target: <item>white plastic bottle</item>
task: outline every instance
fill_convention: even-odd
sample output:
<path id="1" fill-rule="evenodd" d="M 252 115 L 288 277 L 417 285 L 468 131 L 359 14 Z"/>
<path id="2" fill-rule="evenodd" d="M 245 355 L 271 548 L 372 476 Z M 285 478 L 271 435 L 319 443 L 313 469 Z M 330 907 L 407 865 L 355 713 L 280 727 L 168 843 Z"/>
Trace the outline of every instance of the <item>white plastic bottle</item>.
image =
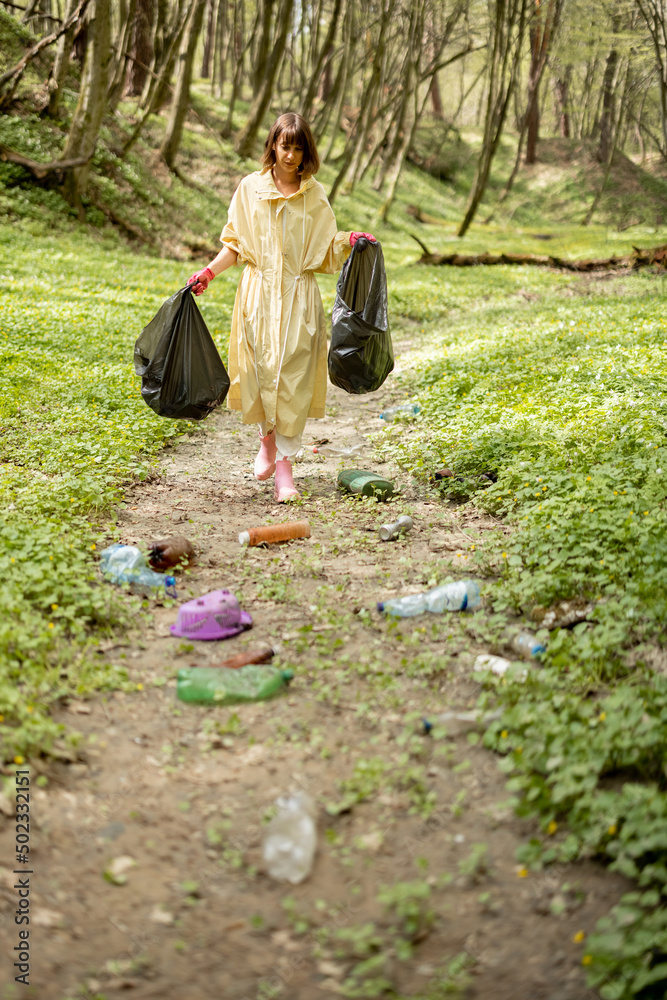
<path id="1" fill-rule="evenodd" d="M 293 794 L 281 796 L 276 800 L 277 812 L 267 826 L 263 842 L 263 857 L 269 875 L 276 880 L 299 884 L 311 873 L 316 845 L 316 813 L 314 801 L 304 792 L 300 791 Z"/>

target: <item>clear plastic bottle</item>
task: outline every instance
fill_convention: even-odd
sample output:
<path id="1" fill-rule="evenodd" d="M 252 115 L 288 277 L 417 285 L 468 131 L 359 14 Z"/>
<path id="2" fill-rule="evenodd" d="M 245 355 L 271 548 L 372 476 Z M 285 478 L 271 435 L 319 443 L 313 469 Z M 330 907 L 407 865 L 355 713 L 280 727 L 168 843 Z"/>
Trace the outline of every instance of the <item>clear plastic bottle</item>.
<path id="1" fill-rule="evenodd" d="M 513 636 L 510 643 L 512 648 L 521 658 L 526 660 L 537 658 L 546 651 L 546 646 L 542 643 L 533 635 L 527 632 L 522 632 Z"/>
<path id="2" fill-rule="evenodd" d="M 344 457 L 350 457 L 358 454 L 365 445 L 359 444 L 350 447 L 344 446 L 339 446 L 332 443 L 327 443 L 307 448 L 315 454 L 320 454 L 325 456 Z"/>
<path id="3" fill-rule="evenodd" d="M 130 584 L 133 592 L 150 596 L 164 594 L 176 598 L 175 577 L 155 572 L 148 567 L 145 554 L 137 547 L 115 543 L 102 551 L 100 555 L 100 569 L 106 580 L 115 584 Z"/>
<path id="4" fill-rule="evenodd" d="M 409 595 L 377 604 L 377 610 L 393 617 L 412 617 L 427 611 L 434 613 L 441 613 L 445 611 L 472 610 L 479 605 L 481 600 L 479 587 L 475 580 L 464 580 L 442 585 L 424 593 Z"/>
<path id="5" fill-rule="evenodd" d="M 276 800 L 277 812 L 267 826 L 263 841 L 263 857 L 269 875 L 276 880 L 299 884 L 311 873 L 316 845 L 316 812 L 313 800 L 304 792 L 300 791 L 293 794 L 282 796 Z"/>
<path id="6" fill-rule="evenodd" d="M 473 667 L 474 672 L 488 670 L 498 676 L 503 676 L 512 666 L 512 662 L 502 657 L 484 654 L 476 657 Z M 513 675 L 516 680 L 525 680 L 529 671 L 522 667 L 515 671 Z"/>
<path id="7" fill-rule="evenodd" d="M 417 404 L 408 403 L 388 408 L 380 414 L 380 419 L 390 423 L 399 413 L 405 413 L 415 415 L 420 412 L 420 406 Z"/>

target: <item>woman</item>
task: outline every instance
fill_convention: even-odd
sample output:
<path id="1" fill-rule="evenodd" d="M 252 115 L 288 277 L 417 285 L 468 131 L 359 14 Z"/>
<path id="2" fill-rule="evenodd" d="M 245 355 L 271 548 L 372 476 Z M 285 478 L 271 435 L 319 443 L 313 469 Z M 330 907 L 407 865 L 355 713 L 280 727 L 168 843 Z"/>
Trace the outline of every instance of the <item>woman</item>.
<path id="1" fill-rule="evenodd" d="M 334 273 L 341 268 L 357 238 L 375 239 L 371 234 L 337 232 L 334 215 L 321 184 L 313 178 L 320 164 L 310 127 L 300 114 L 286 113 L 273 123 L 265 143 L 261 169 L 242 179 L 230 203 L 228 221 L 221 234 L 222 250 L 208 267 L 189 278 L 196 295 L 203 293 L 212 279 L 234 264 L 248 264 L 242 275 L 235 300 L 229 350 L 230 389 L 227 406 L 242 411 L 244 423 L 259 423 L 260 446 L 254 469 L 257 480 L 266 480 L 275 472 L 275 499 L 280 503 L 298 496 L 292 477 L 292 462 L 301 444 L 303 430 L 308 417 L 324 417 L 327 379 L 327 350 L 326 323 L 315 272 Z"/>

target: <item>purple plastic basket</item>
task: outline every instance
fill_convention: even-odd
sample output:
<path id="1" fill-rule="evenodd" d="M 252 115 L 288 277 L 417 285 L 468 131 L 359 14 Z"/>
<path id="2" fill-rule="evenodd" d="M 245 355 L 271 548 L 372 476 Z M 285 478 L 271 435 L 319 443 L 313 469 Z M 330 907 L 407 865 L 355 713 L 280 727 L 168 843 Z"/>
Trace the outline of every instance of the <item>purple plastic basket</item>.
<path id="1" fill-rule="evenodd" d="M 205 640 L 218 640 L 230 638 L 251 627 L 252 619 L 249 614 L 241 610 L 235 596 L 227 590 L 218 590 L 184 603 L 179 609 L 176 623 L 169 628 L 173 635 L 190 639 Z"/>

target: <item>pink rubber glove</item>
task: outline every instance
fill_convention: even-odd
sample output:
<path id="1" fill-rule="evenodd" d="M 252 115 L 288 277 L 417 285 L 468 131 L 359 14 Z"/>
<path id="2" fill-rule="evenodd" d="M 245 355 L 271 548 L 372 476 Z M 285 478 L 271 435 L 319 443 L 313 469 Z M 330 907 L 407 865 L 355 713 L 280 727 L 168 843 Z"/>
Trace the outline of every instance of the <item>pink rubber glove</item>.
<path id="1" fill-rule="evenodd" d="M 352 248 L 355 244 L 360 238 L 365 238 L 371 242 L 377 242 L 375 237 L 371 234 L 362 232 L 351 232 L 349 241 Z"/>
<path id="2" fill-rule="evenodd" d="M 187 283 L 190 285 L 194 285 L 193 291 L 195 295 L 199 295 L 203 293 L 215 276 L 209 267 L 206 268 L 194 274 L 189 278 Z"/>

